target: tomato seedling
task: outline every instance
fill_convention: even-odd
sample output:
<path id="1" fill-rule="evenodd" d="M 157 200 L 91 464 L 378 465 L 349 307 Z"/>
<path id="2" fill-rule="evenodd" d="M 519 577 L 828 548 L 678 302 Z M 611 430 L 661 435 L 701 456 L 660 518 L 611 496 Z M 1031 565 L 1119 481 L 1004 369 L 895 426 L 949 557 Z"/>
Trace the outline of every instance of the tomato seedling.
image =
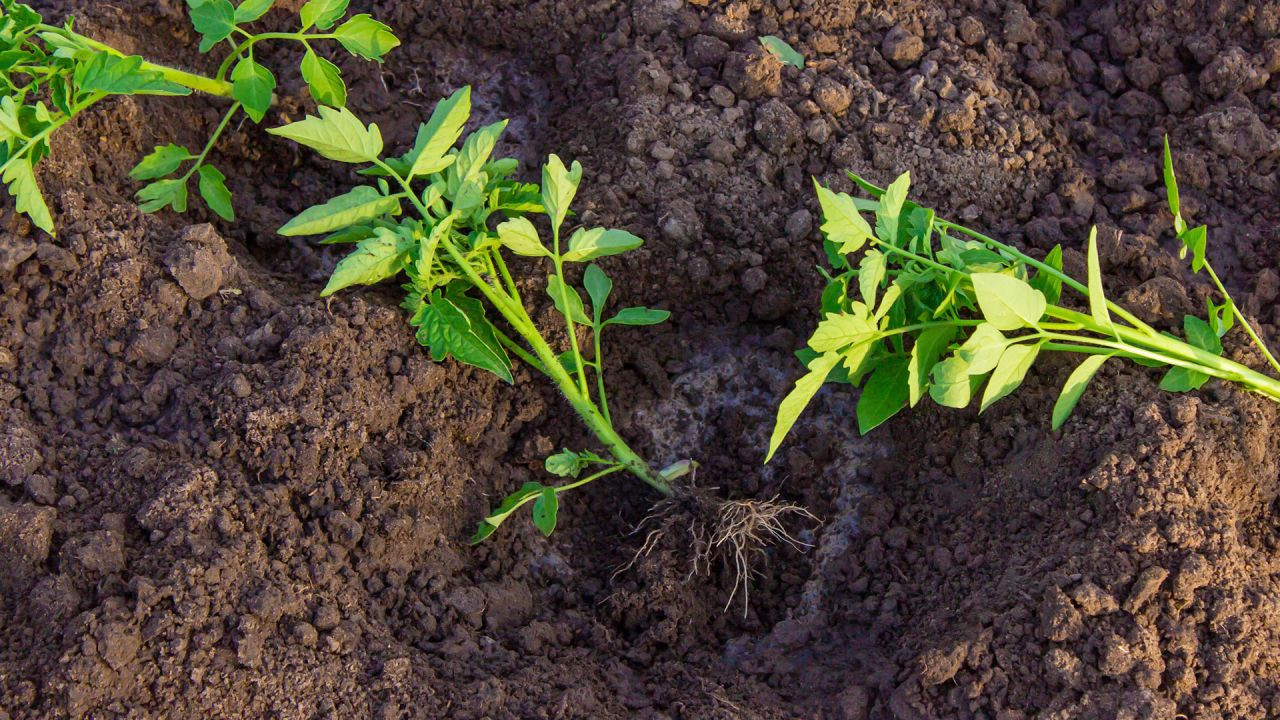
<path id="1" fill-rule="evenodd" d="M 1194 272 L 1206 271 L 1222 301 L 1209 301 L 1207 319 L 1189 315 L 1183 319 L 1183 338 L 1155 329 L 1105 297 L 1094 227 L 1086 241 L 1087 278 L 1082 282 L 1063 273 L 1061 245 L 1039 260 L 1008 244 L 936 216 L 934 211 L 908 201 L 909 175 L 904 174 L 882 190 L 851 173 L 850 178 L 872 197 L 857 199 L 815 183 L 824 221 L 821 228 L 832 272 L 821 300 L 823 317 L 800 356 L 808 369 L 779 407 L 766 461 L 773 456 L 797 419 L 824 381 L 861 386 L 856 413 L 860 432 L 865 433 L 927 396 L 942 406 L 964 408 L 980 393 L 980 412 L 1016 390 L 1041 352 L 1055 351 L 1086 355 L 1067 379 L 1052 412 L 1052 429 L 1061 428 L 1098 369 L 1110 358 L 1128 359 L 1146 366 L 1167 368 L 1159 387 L 1176 393 L 1197 389 L 1211 378 L 1224 379 L 1280 402 L 1280 381 L 1221 356 L 1223 335 L 1238 323 L 1276 371 L 1280 365 L 1236 306 L 1205 256 L 1206 227 L 1188 227 L 1181 215 L 1178 190 L 1167 139 L 1164 146 L 1164 177 L 1176 232 Z M 1087 311 L 1074 310 L 1061 302 L 1064 288 L 1080 295 Z M 874 229 L 861 215 L 874 214 Z"/>
<path id="2" fill-rule="evenodd" d="M 180 213 L 187 209 L 189 181 L 196 176 L 199 194 L 211 210 L 227 220 L 235 219 L 225 175 L 208 162 L 208 153 L 240 110 L 257 124 L 273 103 L 276 80 L 273 72 L 255 60 L 255 46 L 264 41 L 294 41 L 305 48 L 300 70 L 316 103 L 340 107 L 346 103 L 346 89 L 337 66 L 316 53 L 311 43 L 334 40 L 355 56 L 377 61 L 400 43 L 390 29 L 365 13 L 346 18 L 349 0 L 309 0 L 299 8 L 299 31 L 252 33 L 245 27 L 269 12 L 276 0 L 243 0 L 236 6 L 229 0 L 187 0 L 190 20 L 202 39 L 198 50 L 204 53 L 223 43 L 230 49 L 214 76 L 205 76 L 150 62 L 75 32 L 72 18 L 60 26 L 45 24 L 41 15 L 24 3 L 0 0 L 0 147 L 0 176 L 15 200 L 17 210 L 27 215 L 38 228 L 54 234 L 53 218 L 36 181 L 35 166 L 51 153 L 51 135 L 78 115 L 111 95 L 188 95 L 194 91 L 231 99 L 231 104 L 199 153 L 172 143 L 158 146 L 129 173 L 136 180 L 151 181 L 136 194 L 145 213 L 171 207 Z"/>
<path id="3" fill-rule="evenodd" d="M 269 131 L 312 149 L 331 160 L 365 166 L 359 172 L 373 180 L 299 214 L 278 230 L 285 236 L 325 235 L 323 243 L 355 243 L 356 249 L 339 262 L 321 295 L 325 296 L 354 285 L 368 285 L 404 274 L 407 280 L 403 305 L 419 341 L 437 362 L 450 358 L 483 369 L 511 384 L 516 359 L 551 379 L 605 449 L 604 453 L 564 450 L 545 459 L 545 471 L 567 480 L 561 485 L 528 482 L 487 515 L 472 540 L 481 542 L 520 507 L 531 503 L 534 524 L 547 536 L 556 528 L 560 494 L 625 470 L 667 497 L 673 493 L 670 481 L 691 469 L 688 461 L 657 471 L 622 439 L 613 426 L 605 385 L 601 341 L 607 328 L 655 325 L 668 319 L 668 311 L 635 306 L 606 312 L 613 285 L 604 271 L 591 261 L 637 249 L 643 241 L 626 230 L 565 226 L 583 172 L 579 162 L 567 166 L 555 154 L 542 166 L 541 185 L 516 181 L 517 160 L 491 157 L 507 121 L 496 122 L 470 133 L 457 148 L 471 111 L 470 88 L 463 88 L 436 105 L 428 121 L 420 126 L 414 146 L 401 156 L 383 157 L 384 142 L 377 124 L 366 125 L 348 110 L 322 107 L 316 115 Z M 507 266 L 506 252 L 550 267 L 544 289 L 564 323 L 566 349 L 557 352 L 527 312 L 520 285 L 530 286 Z M 571 283 L 565 268 L 586 263 L 581 281 L 588 300 Z M 549 226 L 549 244 L 532 220 L 544 215 Z M 494 322 L 489 313 L 497 313 L 511 334 Z M 579 328 L 585 329 L 590 340 L 580 343 Z"/>

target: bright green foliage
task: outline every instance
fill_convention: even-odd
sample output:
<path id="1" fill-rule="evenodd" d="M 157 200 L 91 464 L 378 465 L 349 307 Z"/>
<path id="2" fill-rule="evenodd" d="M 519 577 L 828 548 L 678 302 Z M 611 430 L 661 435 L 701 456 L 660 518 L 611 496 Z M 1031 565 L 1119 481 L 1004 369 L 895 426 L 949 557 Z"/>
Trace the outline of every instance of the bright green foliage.
<path id="1" fill-rule="evenodd" d="M 53 234 L 54 222 L 35 179 L 35 166 L 51 152 L 50 138 L 57 129 L 101 100 L 112 95 L 186 95 L 196 91 L 232 99 L 225 114 L 199 154 L 172 144 L 160 145 L 131 171 L 132 178 L 151 182 L 136 193 L 142 209 L 150 213 L 169 207 L 182 213 L 188 205 L 189 181 L 196 177 L 198 193 L 210 209 L 228 221 L 235 217 L 225 175 L 205 162 L 211 149 L 241 108 L 254 123 L 261 122 L 274 101 L 275 73 L 254 60 L 254 47 L 263 40 L 291 40 L 306 45 L 301 72 L 317 102 L 336 107 L 345 105 L 347 93 L 337 67 L 314 52 L 313 44 L 332 39 L 356 56 L 380 62 L 399 42 L 389 28 L 361 13 L 334 27 L 347 13 L 347 0 L 312 0 L 302 7 L 299 18 L 301 32 L 253 34 L 243 26 L 264 17 L 276 0 L 187 0 L 190 21 L 201 37 L 200 52 L 206 52 L 225 41 L 230 49 L 215 76 L 206 77 L 151 63 L 138 56 L 127 56 L 109 46 L 75 32 L 69 18 L 63 26 L 47 25 L 33 9 L 15 0 L 0 0 L 0 155 L 0 173 L 16 203 L 17 210 L 28 215 L 36 226 Z M 314 27 L 331 33 L 307 32 Z"/>
<path id="2" fill-rule="evenodd" d="M 759 38 L 761 45 L 768 51 L 774 55 L 783 63 L 799 69 L 803 69 L 805 61 L 803 56 L 790 45 L 780 38 L 772 35 L 767 35 Z"/>
<path id="3" fill-rule="evenodd" d="M 1231 381 L 1280 401 L 1280 381 L 1223 358 L 1221 338 L 1238 321 L 1278 372 L 1280 367 L 1227 294 L 1205 256 L 1205 227 L 1188 228 L 1181 216 L 1177 185 L 1166 143 L 1164 173 L 1176 229 L 1196 272 L 1206 270 L 1223 299 L 1219 305 L 1209 301 L 1208 319 L 1186 316 L 1181 337 L 1155 330 L 1106 298 L 1095 227 L 1084 246 L 1088 270 L 1085 284 L 1063 273 L 1061 246 L 1040 261 L 1007 244 L 946 220 L 906 199 L 909 177 L 904 174 L 885 190 L 850 175 L 873 199 L 856 199 L 817 184 L 826 248 L 834 271 L 822 299 L 823 315 L 801 355 L 809 369 L 780 405 L 768 453 L 772 457 L 803 410 L 825 381 L 861 386 L 856 412 L 863 434 L 927 395 L 940 405 L 962 409 L 980 397 L 979 412 L 1015 391 L 1043 351 L 1083 354 L 1085 358 L 1068 377 L 1051 415 L 1054 430 L 1066 421 L 1093 377 L 1109 358 L 1127 358 L 1143 365 L 1168 368 L 1159 386 L 1176 393 L 1196 389 L 1213 377 Z M 1063 287 L 1076 291 L 1087 313 L 1062 303 Z M 862 213 L 874 213 L 874 231 Z"/>
<path id="4" fill-rule="evenodd" d="M 325 243 L 354 243 L 356 249 L 339 262 L 322 294 L 403 276 L 406 295 L 403 304 L 419 341 L 437 362 L 451 359 L 488 371 L 510 384 L 517 360 L 552 379 L 607 451 L 603 454 L 563 450 L 546 459 L 546 472 L 572 481 L 554 487 L 531 481 L 507 498 L 482 521 L 473 542 L 484 540 L 517 509 L 531 502 L 534 525 L 546 535 L 556 528 L 560 494 L 623 469 L 667 495 L 677 471 L 656 472 L 619 437 L 612 425 L 605 389 L 601 338 L 609 325 L 652 325 L 666 320 L 668 312 L 640 307 L 625 308 L 610 316 L 606 309 L 614 285 L 597 264 L 584 265 L 580 291 L 567 271 L 573 265 L 639 248 L 643 241 L 622 229 L 579 227 L 566 234 L 563 227 L 583 174 L 577 161 L 568 166 L 553 154 L 542 170 L 541 185 L 516 181 L 517 162 L 491 156 L 506 122 L 486 126 L 462 137 L 471 109 L 470 88 L 464 88 L 438 103 L 429 120 L 420 127 L 413 147 L 399 157 L 382 158 L 383 140 L 377 125 L 366 125 L 348 111 L 321 107 L 318 114 L 269 132 L 294 140 L 332 160 L 365 166 L 358 171 L 372 181 L 302 212 L 279 229 L 283 235 L 326 235 Z M 532 282 L 519 282 L 507 266 L 507 252 L 550 268 L 544 291 L 564 322 L 565 349 L 556 351 L 525 308 L 521 288 L 529 292 Z M 321 1 L 313 0 L 316 25 L 328 20 Z M 579 329 L 585 330 L 591 341 L 590 352 L 579 346 Z M 541 274 L 531 267 L 519 276 L 531 279 Z M 549 242 L 538 226 L 550 227 Z"/>

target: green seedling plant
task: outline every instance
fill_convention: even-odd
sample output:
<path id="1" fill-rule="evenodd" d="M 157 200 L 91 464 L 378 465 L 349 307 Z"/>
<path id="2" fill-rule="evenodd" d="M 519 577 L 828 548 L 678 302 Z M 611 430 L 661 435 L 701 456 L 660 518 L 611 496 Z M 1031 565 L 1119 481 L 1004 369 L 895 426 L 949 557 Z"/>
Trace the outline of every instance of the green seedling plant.
<path id="1" fill-rule="evenodd" d="M 1061 428 L 1099 368 L 1114 357 L 1165 370 L 1159 387 L 1174 393 L 1197 389 L 1211 378 L 1226 380 L 1280 402 L 1280 381 L 1223 357 L 1222 337 L 1238 323 L 1276 372 L 1280 365 L 1235 304 L 1206 257 L 1206 226 L 1189 227 L 1183 218 L 1167 137 L 1164 146 L 1164 178 L 1176 234 L 1194 272 L 1206 271 L 1221 301 L 1208 300 L 1207 317 L 1185 316 L 1181 337 L 1152 327 L 1105 297 L 1095 226 L 1086 242 L 1087 276 L 1083 282 L 1063 273 L 1061 245 L 1039 260 L 1006 243 L 936 216 L 934 211 L 907 200 L 910 178 L 905 173 L 883 190 L 850 173 L 850 178 L 872 197 L 855 198 L 815 183 L 824 221 L 821 228 L 831 268 L 821 302 L 823 317 L 800 355 L 808 370 L 780 405 L 766 460 L 772 457 L 805 407 L 825 381 L 862 387 L 855 411 L 860 432 L 867 432 L 926 397 L 945 407 L 964 408 L 978 396 L 980 413 L 1015 390 L 1042 352 L 1061 352 L 1085 356 L 1068 377 L 1052 410 L 1051 428 Z M 1064 289 L 1079 294 L 1082 311 L 1063 302 Z M 874 229 L 863 216 L 863 212 L 875 216 Z"/>
<path id="2" fill-rule="evenodd" d="M 555 529 L 561 494 L 616 473 L 629 473 L 666 497 L 673 496 L 672 480 L 692 470 L 688 460 L 658 471 L 632 449 L 613 427 L 600 344 L 610 327 L 659 325 L 669 317 L 668 311 L 639 307 L 608 311 L 613 283 L 594 260 L 640 248 L 642 240 L 626 230 L 566 226 L 583 169 L 552 154 L 542 169 L 541 185 L 516 181 L 517 160 L 491 157 L 507 121 L 490 124 L 462 137 L 471 109 L 470 88 L 463 88 L 437 104 L 406 154 L 387 158 L 378 125 L 365 125 L 350 110 L 322 107 L 316 115 L 269 131 L 312 149 L 330 160 L 359 165 L 370 182 L 299 214 L 279 229 L 286 236 L 325 235 L 324 243 L 355 243 L 355 249 L 338 263 L 321 295 L 404 275 L 405 309 L 419 341 L 437 362 L 451 358 L 492 373 L 508 383 L 514 382 L 513 363 L 520 361 L 552 381 L 601 444 L 603 452 L 564 450 L 545 459 L 545 471 L 564 480 L 559 486 L 530 481 L 509 496 L 481 522 L 472 542 L 482 542 L 523 505 L 530 505 L 535 526 L 547 536 Z M 549 269 L 544 289 L 563 322 L 565 348 L 556 351 L 527 311 L 521 288 L 532 285 L 508 266 L 508 253 Z M 580 265 L 586 302 L 567 271 Z M 541 215 L 549 227 L 550 243 L 533 221 Z M 580 328 L 590 340 L 580 343 Z"/>
<path id="3" fill-rule="evenodd" d="M 298 32 L 252 32 L 246 27 L 266 15 L 276 0 L 186 0 L 191 21 L 201 38 L 199 49 L 203 54 L 221 46 L 228 49 L 216 73 L 209 77 L 154 63 L 139 56 L 127 54 L 75 31 L 72 18 L 60 26 L 47 24 L 33 8 L 13 0 L 0 1 L 0 174 L 19 210 L 39 228 L 53 234 L 54 221 L 36 180 L 35 168 L 51 151 L 51 138 L 58 129 L 106 98 L 123 95 L 182 96 L 197 92 L 229 99 L 229 107 L 200 152 L 171 143 L 158 146 L 129 173 L 136 180 L 149 182 L 136 194 L 144 211 L 155 212 L 170 207 L 179 212 L 187 210 L 190 180 L 196 178 L 198 192 L 210 209 L 229 221 L 235 217 L 225 175 L 208 161 L 209 153 L 235 117 L 241 112 L 255 123 L 261 122 L 274 101 L 275 74 L 255 59 L 255 51 L 263 41 L 291 41 L 305 48 L 300 70 L 315 102 L 330 106 L 345 106 L 347 92 L 338 68 L 314 50 L 320 43 L 334 40 L 354 56 L 380 62 L 399 42 L 388 27 L 363 13 L 347 18 L 349 0 L 309 0 L 300 7 Z"/>

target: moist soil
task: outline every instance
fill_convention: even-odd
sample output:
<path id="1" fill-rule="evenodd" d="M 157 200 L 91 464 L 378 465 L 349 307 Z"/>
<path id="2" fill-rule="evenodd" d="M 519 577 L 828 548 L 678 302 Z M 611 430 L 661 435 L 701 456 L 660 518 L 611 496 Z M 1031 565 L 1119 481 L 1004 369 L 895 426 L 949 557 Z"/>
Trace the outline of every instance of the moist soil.
<path id="1" fill-rule="evenodd" d="M 0 267 L 0 718 L 1176 718 L 1280 717 L 1279 406 L 1216 382 L 1185 396 L 1160 392 L 1155 371 L 1109 363 L 1061 432 L 1048 430 L 1049 411 L 1071 359 L 1043 360 L 1021 390 L 982 415 L 922 405 L 862 439 L 852 427 L 856 395 L 842 386 L 824 391 L 772 466 L 760 462 L 774 407 L 801 369 L 790 353 L 815 325 L 821 256 L 810 176 L 848 190 L 847 169 L 883 183 L 909 169 L 922 202 L 1039 253 L 1061 241 L 1075 270 L 1089 225 L 1098 224 L 1109 292 L 1170 330 L 1205 303 L 1206 285 L 1177 259 L 1158 174 L 1161 135 L 1171 135 L 1190 220 L 1210 225 L 1210 255 L 1237 299 L 1274 345 L 1279 339 L 1280 2 L 1165 0 L 1122 3 L 641 0 L 637 2 L 358 1 L 407 40 L 382 66 L 341 60 L 355 110 L 403 147 L 440 95 L 472 83 L 482 119 L 512 118 L 504 150 L 524 160 L 529 179 L 549 151 L 581 160 L 587 171 L 576 208 L 584 221 L 630 229 L 648 240 L 643 250 L 605 264 L 625 301 L 672 309 L 668 326 L 617 332 L 607 352 L 620 431 L 656 463 L 698 458 L 697 483 L 723 496 L 797 502 L 823 520 L 790 528 L 810 549 L 775 548 L 757 557 L 746 611 L 727 563 L 690 575 L 691 549 L 677 531 L 624 572 L 646 536 L 633 532 L 657 497 L 620 476 L 572 495 L 550 540 L 518 520 L 476 549 L 465 540 L 488 506 L 541 471 L 541 458 L 560 446 L 591 446 L 566 404 L 526 370 L 512 386 L 456 363 L 434 364 L 413 341 L 391 287 L 316 297 L 338 256 L 325 247 L 273 233 L 287 217 L 353 184 L 351 173 L 245 123 L 233 128 L 211 157 L 230 179 L 240 220 L 222 224 L 205 211 L 144 216 L 134 206 L 128 169 L 158 141 L 199 146 L 223 107 L 203 97 L 106 101 L 62 131 L 40 175 L 61 232 L 53 239 L 4 210 Z M 166 63 L 208 71 L 178 0 L 94 2 L 37 3 L 52 22 L 74 13 L 83 32 Z M 299 118 L 310 106 L 296 70 L 285 71 L 267 126 Z M 777 34 L 808 58 L 804 70 L 781 66 L 756 41 Z M 1258 368 L 1262 359 L 1231 334 L 1227 353 Z M 290 48 L 258 58 L 275 67 L 297 67 Z M 289 17 L 277 9 L 264 22 L 285 29 Z"/>

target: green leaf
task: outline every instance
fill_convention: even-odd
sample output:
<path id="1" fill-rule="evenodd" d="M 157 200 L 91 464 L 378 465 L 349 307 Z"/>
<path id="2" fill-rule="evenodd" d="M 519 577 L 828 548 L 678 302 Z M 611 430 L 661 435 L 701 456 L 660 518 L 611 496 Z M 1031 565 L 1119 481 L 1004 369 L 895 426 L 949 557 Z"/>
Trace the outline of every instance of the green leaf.
<path id="1" fill-rule="evenodd" d="M 184 147 L 174 144 L 168 144 L 161 146 L 157 146 L 154 151 L 142 159 L 130 172 L 130 177 L 136 180 L 150 180 L 165 176 L 175 171 L 182 163 L 195 157 L 191 152 Z"/>
<path id="2" fill-rule="evenodd" d="M 1073 411 L 1083 393 L 1094 376 L 1100 368 L 1112 355 L 1089 355 L 1078 365 L 1068 377 L 1060 394 L 1054 406 L 1052 414 L 1052 429 L 1056 430 L 1060 428 Z"/>
<path id="3" fill-rule="evenodd" d="M 820 353 L 835 351 L 853 344 L 868 342 L 878 335 L 877 330 L 867 317 L 865 305 L 855 302 L 853 310 L 847 313 L 829 313 L 818 325 L 808 343 L 809 347 Z"/>
<path id="4" fill-rule="evenodd" d="M 506 497 L 501 504 L 490 513 L 480 524 L 470 541 L 473 546 L 489 537 L 514 511 L 531 499 L 541 494 L 545 486 L 536 482 L 527 482 L 522 485 L 520 489 Z"/>
<path id="5" fill-rule="evenodd" d="M 594 324 L 599 325 L 601 321 L 602 315 L 613 286 L 612 282 L 603 271 L 596 264 L 590 264 L 584 272 L 583 283 L 591 303 Z"/>
<path id="6" fill-rule="evenodd" d="M 1207 227 L 1203 225 L 1188 229 L 1179 235 L 1179 239 L 1184 246 L 1180 252 L 1180 257 L 1185 257 L 1187 251 L 1191 251 L 1192 257 L 1191 265 L 1193 272 L 1198 273 L 1204 267 L 1207 242 Z"/>
<path id="7" fill-rule="evenodd" d="M 550 536 L 556 527 L 558 510 L 558 496 L 553 487 L 547 487 L 542 490 L 532 509 L 533 523 L 544 536 Z"/>
<path id="8" fill-rule="evenodd" d="M 973 273 L 971 277 L 978 303 L 985 319 L 996 329 L 1006 331 L 1035 326 L 1045 312 L 1048 304 L 1044 295 L 1023 281 L 1008 275 L 992 273 Z"/>
<path id="9" fill-rule="evenodd" d="M 304 31 L 314 25 L 322 30 L 329 30 L 347 11 L 350 0 L 308 0 L 300 10 L 300 16 L 302 23 L 302 27 Z"/>
<path id="10" fill-rule="evenodd" d="M 909 403 L 913 408 L 924 395 L 926 383 L 932 369 L 937 363 L 957 333 L 959 328 L 950 325 L 926 328 L 915 339 L 908 368 L 908 377 Z"/>
<path id="11" fill-rule="evenodd" d="M 276 82 L 274 75 L 265 67 L 255 62 L 252 58 L 246 57 L 237 63 L 231 75 L 233 83 L 233 97 L 241 103 L 249 116 L 255 123 L 260 122 L 271 105 Z"/>
<path id="12" fill-rule="evenodd" d="M 1170 368 L 1158 384 L 1160 388 L 1169 392 L 1185 392 L 1197 389 L 1203 385 L 1210 379 L 1209 375 L 1180 366 Z"/>
<path id="13" fill-rule="evenodd" d="M 274 0 L 245 0 L 235 9 L 234 16 L 234 22 L 238 24 L 252 22 L 262 17 L 274 4 Z"/>
<path id="14" fill-rule="evenodd" d="M 567 448 L 546 458 L 544 465 L 546 471 L 557 476 L 577 478 L 580 474 L 589 464 L 589 459 L 578 453 Z"/>
<path id="15" fill-rule="evenodd" d="M 1180 211 L 1180 197 L 1176 177 L 1174 172 L 1170 147 L 1167 134 L 1163 137 L 1163 176 L 1167 194 L 1169 208 L 1174 218 L 1175 233 L 1180 236 L 1186 231 L 1186 225 Z"/>
<path id="16" fill-rule="evenodd" d="M 799 69 L 803 69 L 805 62 L 804 57 L 789 44 L 776 36 L 767 35 L 759 38 L 761 45 L 783 63 Z"/>
<path id="17" fill-rule="evenodd" d="M 52 217 L 35 177 L 34 171 L 29 157 L 11 161 L 3 174 L 2 180 L 7 186 L 10 194 L 14 197 L 16 211 L 27 215 L 35 226 L 52 235 L 55 231 Z"/>
<path id="18" fill-rule="evenodd" d="M 322 234 L 390 215 L 398 215 L 401 209 L 400 195 L 384 195 L 376 188 L 369 186 L 359 186 L 322 204 L 307 209 L 286 223 L 276 232 L 285 236 L 298 236 Z"/>
<path id="19" fill-rule="evenodd" d="M 577 289 L 563 284 L 559 276 L 552 275 L 548 277 L 547 291 L 552 300 L 556 310 L 576 323 L 590 326 L 590 321 L 585 313 L 581 297 Z M 571 308 L 567 311 L 563 304 L 563 300 L 566 296 Z"/>
<path id="20" fill-rule="evenodd" d="M 406 238 L 386 228 L 376 228 L 374 236 L 360 242 L 355 250 L 339 262 L 326 286 L 321 293 L 321 297 L 326 297 L 340 290 L 353 285 L 370 285 L 394 276 L 404 268 L 414 243 L 411 238 Z"/>
<path id="21" fill-rule="evenodd" d="M 877 234 L 881 240 L 892 245 L 898 245 L 901 212 L 910 186 L 910 173 L 903 173 L 888 186 L 880 199 L 879 207 L 876 212 L 877 222 Z"/>
<path id="22" fill-rule="evenodd" d="M 112 94 L 181 96 L 191 94 L 190 89 L 167 80 L 158 72 L 142 70 L 143 59 L 138 56 L 116 56 L 103 51 L 92 56 L 90 60 L 77 66 L 75 72 L 75 83 L 79 92 L 102 92 Z"/>
<path id="23" fill-rule="evenodd" d="M 1041 270 L 1030 281 L 1031 286 L 1039 291 L 1045 296 L 1048 303 L 1052 305 L 1057 304 L 1061 296 L 1062 278 Z M 1054 247 L 1046 256 L 1043 263 L 1060 272 L 1062 271 L 1062 248 L 1060 244 Z"/>
<path id="24" fill-rule="evenodd" d="M 536 257 L 549 256 L 550 252 L 542 243 L 535 227 L 527 218 L 520 216 L 504 222 L 498 225 L 497 232 L 502 245 L 518 255 L 529 257 Z"/>
<path id="25" fill-rule="evenodd" d="M 1186 315 L 1183 324 L 1187 341 L 1193 346 L 1216 355 L 1221 355 L 1224 350 L 1219 336 L 1208 322 L 1200 318 L 1190 315 Z"/>
<path id="26" fill-rule="evenodd" d="M 1214 304 L 1210 298 L 1206 298 L 1209 324 L 1220 339 L 1235 325 L 1234 301 L 1228 296 L 1222 304 Z"/>
<path id="27" fill-rule="evenodd" d="M 886 258 L 880 251 L 869 249 L 863 254 L 858 273 L 860 294 L 868 307 L 875 307 L 877 291 L 886 274 L 887 268 Z"/>
<path id="28" fill-rule="evenodd" d="M 429 347 L 433 358 L 438 362 L 448 357 L 493 373 L 509 384 L 514 382 L 511 372 L 511 362 L 505 350 L 498 341 L 493 326 L 484 315 L 480 301 L 462 295 L 446 293 L 436 290 L 422 312 L 418 339 Z"/>
<path id="29" fill-rule="evenodd" d="M 956 356 L 967 363 L 969 375 L 981 375 L 994 370 L 1006 348 L 1012 341 L 1004 336 L 991 323 L 985 323 L 976 327 L 969 337 L 957 351 Z"/>
<path id="30" fill-rule="evenodd" d="M 347 90 L 339 68 L 334 64 L 308 48 L 304 56 L 300 67 L 302 76 L 308 87 L 310 94 L 318 104 L 339 107 L 345 106 L 347 98 Z"/>
<path id="31" fill-rule="evenodd" d="M 359 14 L 346 21 L 334 31 L 335 38 L 351 53 L 360 57 L 381 62 L 385 54 L 401 44 L 389 27 L 366 14 Z"/>
<path id="32" fill-rule="evenodd" d="M 1097 245 L 1097 229 L 1094 225 L 1090 231 L 1088 241 L 1087 254 L 1088 296 L 1090 312 L 1094 322 L 1105 328 L 1111 328 L 1112 324 L 1103 288 Z"/>
<path id="33" fill-rule="evenodd" d="M 328 159 L 349 163 L 362 163 L 371 162 L 380 156 L 383 146 L 381 134 L 376 124 L 371 124 L 367 127 L 353 114 L 345 108 L 337 109 L 323 106 L 318 109 L 319 116 L 308 116 L 303 120 L 268 130 L 269 133 L 290 139 L 312 149 Z"/>
<path id="34" fill-rule="evenodd" d="M 990 405 L 1014 391 L 1023 381 L 1026 374 L 1034 362 L 1040 350 L 1040 343 L 1022 343 L 1011 345 L 1005 349 L 987 384 L 980 406 L 980 412 L 985 411 Z"/>
<path id="35" fill-rule="evenodd" d="M 931 371 L 931 381 L 928 394 L 939 405 L 959 409 L 968 406 L 972 398 L 973 387 L 968 364 L 962 359 L 954 355 L 936 364 Z"/>
<path id="36" fill-rule="evenodd" d="M 818 183 L 815 178 L 814 183 L 825 223 L 819 228 L 829 241 L 839 246 L 839 253 L 846 254 L 857 252 L 872 236 L 871 227 L 859 213 L 852 198 L 844 193 L 835 193 Z"/>
<path id="37" fill-rule="evenodd" d="M 201 165 L 198 169 L 198 189 L 202 197 L 211 210 L 227 221 L 234 221 L 235 217 L 231 199 L 231 194 L 225 184 L 226 178 L 222 172 L 210 165 Z"/>
<path id="38" fill-rule="evenodd" d="M 188 200 L 188 192 L 185 178 L 172 179 L 159 180 L 143 187 L 135 195 L 141 203 L 140 208 L 143 213 L 152 213 L 171 206 L 177 213 L 186 212 Z"/>
<path id="39" fill-rule="evenodd" d="M 668 319 L 671 313 L 669 311 L 644 307 L 629 307 L 621 310 L 612 318 L 606 321 L 605 325 L 647 326 L 660 324 Z"/>
<path id="40" fill-rule="evenodd" d="M 557 229 L 562 225 L 576 192 L 582 176 L 582 167 L 577 161 L 573 162 L 571 168 L 567 169 L 559 157 L 552 153 L 543 167 L 542 176 L 542 186 L 543 202 L 547 215 L 552 219 L 553 227 Z"/>
<path id="41" fill-rule="evenodd" d="M 578 356 L 571 349 L 563 352 L 557 355 L 557 360 L 564 370 L 571 375 L 575 375 L 580 371 L 581 367 Z"/>
<path id="42" fill-rule="evenodd" d="M 471 109 L 471 86 L 465 86 L 437 103 L 428 122 L 420 126 L 414 147 L 406 158 L 410 167 L 408 178 L 442 171 L 454 162 L 454 158 L 446 153 L 457 142 L 470 115 Z"/>
<path id="43" fill-rule="evenodd" d="M 229 37 L 235 28 L 235 9 L 229 0 L 203 0 L 196 4 L 189 3 L 189 14 L 194 29 L 203 36 L 198 50 L 202 53 L 207 52 L 219 42 Z"/>
<path id="44" fill-rule="evenodd" d="M 908 358 L 901 356 L 895 356 L 880 362 L 872 373 L 860 395 L 856 411 L 860 434 L 864 435 L 896 414 L 907 405 L 909 394 L 908 382 L 909 378 Z"/>
<path id="45" fill-rule="evenodd" d="M 497 142 L 508 123 L 506 119 L 483 127 L 470 134 L 464 141 L 450 170 L 450 187 L 456 187 L 474 180 L 478 180 Z"/>
<path id="46" fill-rule="evenodd" d="M 623 253 L 640 247 L 643 243 L 642 239 L 626 231 L 617 229 L 604 230 L 597 228 L 586 230 L 579 228 L 574 232 L 569 241 L 569 250 L 563 254 L 562 259 L 569 262 L 582 262 L 602 257 Z"/>
<path id="47" fill-rule="evenodd" d="M 820 388 L 833 368 L 840 362 L 841 356 L 837 353 L 825 353 L 812 361 L 809 365 L 809 372 L 797 380 L 793 389 L 780 404 L 765 460 L 766 464 L 770 461 L 796 421 Z"/>

